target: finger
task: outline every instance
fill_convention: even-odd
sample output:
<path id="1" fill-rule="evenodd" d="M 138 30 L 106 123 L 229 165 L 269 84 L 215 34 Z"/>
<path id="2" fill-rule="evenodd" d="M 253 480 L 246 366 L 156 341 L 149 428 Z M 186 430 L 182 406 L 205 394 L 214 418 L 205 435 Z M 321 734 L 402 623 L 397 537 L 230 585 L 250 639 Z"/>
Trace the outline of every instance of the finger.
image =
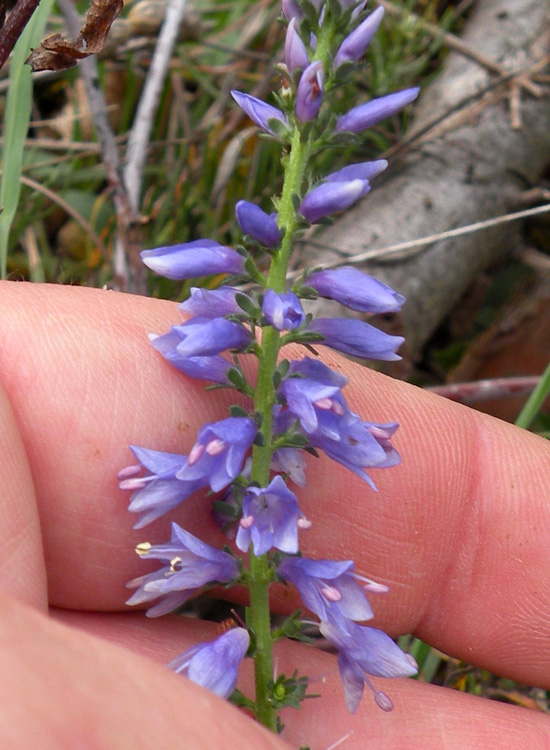
<path id="1" fill-rule="evenodd" d="M 58 623 L 2 594 L 0 598 L 0 672 L 8 677 L 0 684 L 0 746 L 6 750 L 39 747 L 43 750 L 72 750 L 78 746 L 103 750 L 130 748 L 137 750 L 177 747 L 196 748 L 236 747 L 254 750 L 283 750 L 287 745 L 225 701 L 147 659 L 127 650 Z"/>
<path id="2" fill-rule="evenodd" d="M 550 733 L 550 717 L 536 711 L 510 706 L 410 680 L 375 680 L 377 689 L 383 690 L 394 702 L 394 711 L 385 714 L 376 706 L 368 689 L 355 715 L 351 716 L 346 710 L 335 657 L 308 645 L 282 640 L 276 644 L 275 661 L 278 674 L 290 675 L 296 670 L 311 677 L 308 693 L 321 694 L 318 698 L 306 700 L 299 711 L 291 708 L 282 710 L 281 719 L 285 727 L 281 737 L 294 747 L 309 745 L 316 750 L 323 750 L 344 739 L 342 747 L 348 750 L 364 750 L 367 736 L 369 748 L 385 750 L 389 747 L 411 750 L 448 750 L 468 748 L 511 748 L 523 750 L 547 746 Z M 169 617 L 143 623 L 143 618 L 119 614 L 97 614 L 90 616 L 65 611 L 57 614 L 62 620 L 164 663 L 195 644 L 216 637 L 216 625 L 186 618 Z M 249 667 L 239 682 L 239 688 L 252 698 L 254 681 Z M 250 665 L 247 659 L 243 667 Z"/>
<path id="3" fill-rule="evenodd" d="M 395 444 L 404 456 L 402 466 L 372 473 L 380 491 L 374 494 L 362 481 L 322 457 L 315 462 L 301 503 L 314 528 L 302 537 L 306 555 L 355 559 L 359 571 L 391 584 L 391 593 L 374 601 L 378 623 L 400 632 L 414 631 L 443 650 L 527 682 L 547 685 L 549 670 L 550 563 L 548 558 L 550 509 L 544 482 L 550 463 L 547 443 L 502 423 L 330 356 L 326 361 L 351 375 L 347 395 L 350 407 L 371 421 L 401 421 Z M 124 496 L 116 489 L 115 471 L 129 461 L 126 445 L 132 443 L 161 450 L 188 452 L 200 423 L 226 415 L 227 395 L 203 395 L 201 386 L 175 373 L 147 344 L 145 333 L 164 331 L 180 317 L 174 305 L 94 290 L 3 284 L 2 291 L 8 324 L 1 333 L 0 353 L 10 352 L 0 366 L 29 455 L 39 494 L 52 602 L 65 607 L 116 608 L 124 598 L 123 581 L 146 571 L 129 550 L 144 536 L 131 531 Z M 218 541 L 204 511 L 204 500 L 199 497 L 185 502 L 174 516 L 193 533 Z M 147 538 L 159 541 L 168 534 L 166 521 L 154 525 Z M 286 591 L 288 608 L 297 604 Z"/>
<path id="4" fill-rule="evenodd" d="M 7 396 L 0 383 L 0 468 L 1 477 L 0 488 L 0 538 L 2 542 L 2 553 L 0 557 L 0 589 L 45 611 L 47 607 L 46 571 L 44 561 L 36 501 L 32 479 L 22 440 Z"/>

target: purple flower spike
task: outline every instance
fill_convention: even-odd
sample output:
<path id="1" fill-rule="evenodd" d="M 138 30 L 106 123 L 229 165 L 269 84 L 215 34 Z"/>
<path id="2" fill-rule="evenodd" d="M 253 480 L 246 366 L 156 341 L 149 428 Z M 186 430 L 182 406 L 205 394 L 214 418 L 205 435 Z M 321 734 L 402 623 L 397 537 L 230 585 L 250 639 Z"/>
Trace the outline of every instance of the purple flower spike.
<path id="1" fill-rule="evenodd" d="M 347 267 L 315 272 L 308 277 L 305 283 L 315 289 L 321 297 L 332 299 L 355 311 L 378 313 L 397 312 L 401 307 L 405 298 L 383 283 L 353 267 Z"/>
<path id="2" fill-rule="evenodd" d="M 323 65 L 321 61 L 317 60 L 308 65 L 302 74 L 297 88 L 295 114 L 298 120 L 305 122 L 315 119 L 318 113 L 322 103 L 324 91 L 324 82 Z"/>
<path id="3" fill-rule="evenodd" d="M 240 200 L 236 205 L 235 210 L 237 220 L 241 229 L 244 233 L 249 235 L 268 248 L 274 248 L 279 245 L 281 238 L 280 231 L 277 225 L 276 214 L 269 215 L 256 205 L 244 200 Z"/>
<path id="4" fill-rule="evenodd" d="M 144 527 L 177 506 L 203 485 L 199 482 L 188 482 L 177 479 L 175 475 L 180 470 L 186 466 L 186 456 L 131 446 L 132 451 L 140 464 L 122 470 L 118 476 L 120 480 L 119 487 L 124 490 L 133 490 L 130 500 L 129 511 L 133 513 L 142 513 L 141 517 L 133 527 L 137 529 Z M 143 467 L 148 473 L 144 476 L 139 476 Z"/>
<path id="5" fill-rule="evenodd" d="M 126 603 L 132 606 L 164 597 L 162 601 L 147 611 L 147 617 L 157 617 L 169 612 L 180 606 L 199 589 L 203 586 L 214 582 L 227 583 L 237 579 L 239 575 L 238 561 L 230 555 L 207 544 L 183 529 L 177 523 L 172 523 L 171 541 L 165 544 L 153 545 L 146 543 L 138 545 L 136 552 L 145 559 L 155 559 L 163 561 L 164 567 L 150 574 L 136 578 L 128 583 L 127 587 L 137 589 Z"/>
<path id="6" fill-rule="evenodd" d="M 270 325 L 280 331 L 294 329 L 302 325 L 305 319 L 305 314 L 299 301 L 295 294 L 291 292 L 278 294 L 271 289 L 268 289 L 265 294 L 262 306 L 262 310 Z"/>
<path id="7" fill-rule="evenodd" d="M 227 372 L 232 364 L 219 355 L 207 356 L 183 356 L 177 351 L 182 339 L 177 327 L 173 327 L 169 332 L 160 336 L 150 335 L 152 344 L 172 366 L 193 378 L 212 381 L 216 383 L 228 383 Z"/>
<path id="8" fill-rule="evenodd" d="M 328 175 L 324 178 L 324 182 L 345 182 L 357 179 L 369 181 L 376 177 L 387 168 L 388 162 L 384 159 L 369 161 L 349 165 L 335 172 Z"/>
<path id="9" fill-rule="evenodd" d="M 276 476 L 266 488 L 249 487 L 248 492 L 243 501 L 242 516 L 236 538 L 236 545 L 242 552 L 247 552 L 252 543 L 255 556 L 259 556 L 264 554 L 273 547 L 287 553 L 294 554 L 298 551 L 298 528 L 297 524 L 300 514 L 296 497 L 287 487 L 281 476 Z"/>
<path id="10" fill-rule="evenodd" d="M 329 620 L 334 617 L 363 621 L 373 618 L 373 612 L 362 588 L 357 581 L 353 561 L 314 560 L 302 557 L 289 557 L 282 561 L 277 568 L 278 575 L 295 586 L 298 590 L 304 604 L 322 620 Z"/>
<path id="11" fill-rule="evenodd" d="M 178 673 L 186 676 L 193 682 L 207 689 L 224 698 L 228 698 L 235 688 L 238 674 L 238 667 L 244 658 L 249 647 L 250 638 L 247 630 L 239 627 L 228 631 L 212 642 L 200 644 L 193 647 L 169 663 L 168 667 Z"/>
<path id="12" fill-rule="evenodd" d="M 309 223 L 313 223 L 331 214 L 342 211 L 348 208 L 371 189 L 367 180 L 355 179 L 350 181 L 324 183 L 310 191 L 306 196 L 299 207 L 299 211 Z"/>
<path id="13" fill-rule="evenodd" d="M 308 325 L 307 330 L 324 335 L 324 340 L 317 343 L 334 349 L 348 355 L 366 359 L 376 359 L 388 361 L 395 361 L 402 358 L 395 352 L 404 341 L 403 337 L 390 335 L 383 332 L 365 322 L 353 319 L 339 318 L 319 318 L 314 320 Z"/>
<path id="14" fill-rule="evenodd" d="M 252 96 L 245 93 L 234 90 L 230 92 L 236 102 L 256 125 L 268 133 L 275 135 L 274 131 L 269 126 L 269 120 L 276 119 L 288 126 L 288 122 L 284 114 L 278 109 Z"/>
<path id="15" fill-rule="evenodd" d="M 297 70 L 303 70 L 307 67 L 309 62 L 307 49 L 296 29 L 297 17 L 293 17 L 288 26 L 285 41 L 284 53 L 285 61 L 288 71 L 292 73 Z"/>
<path id="16" fill-rule="evenodd" d="M 179 309 L 183 312 L 193 316 L 212 319 L 242 312 L 235 300 L 235 295 L 241 291 L 231 286 L 222 286 L 214 290 L 210 290 L 200 287 L 192 287 L 190 297 L 179 305 Z"/>
<path id="17" fill-rule="evenodd" d="M 339 118 L 334 129 L 334 133 L 349 132 L 357 134 L 369 128 L 388 117 L 393 115 L 410 103 L 418 96 L 419 88 L 411 88 L 382 97 L 371 100 L 371 101 L 353 108 Z"/>
<path id="18" fill-rule="evenodd" d="M 204 425 L 199 432 L 196 443 L 191 450 L 185 467 L 177 474 L 177 478 L 186 481 L 200 481 L 210 485 L 211 489 L 215 492 L 222 490 L 238 476 L 242 469 L 246 455 L 256 436 L 258 428 L 254 420 L 243 417 L 231 417 L 215 423 Z"/>
<path id="19" fill-rule="evenodd" d="M 380 24 L 384 14 L 384 8 L 380 7 L 375 10 L 344 39 L 337 52 L 335 57 L 334 64 L 335 69 L 345 62 L 358 62 L 365 52 Z"/>
<path id="20" fill-rule="evenodd" d="M 383 677 L 394 677 L 411 676 L 417 673 L 417 666 L 413 659 L 399 648 L 390 637 L 380 630 L 360 625 L 339 618 L 333 621 L 321 623 L 320 631 L 338 650 L 338 664 L 343 685 L 347 708 L 352 715 L 356 710 L 362 696 L 365 683 L 372 690 L 376 702 L 385 711 L 391 710 L 393 706 L 390 699 L 382 692 L 375 689 L 367 675 Z"/>
<path id="21" fill-rule="evenodd" d="M 199 240 L 182 244 L 142 251 L 141 257 L 145 265 L 155 272 L 170 279 L 181 280 L 216 274 L 237 274 L 243 272 L 245 259 L 234 250 L 210 240 Z"/>

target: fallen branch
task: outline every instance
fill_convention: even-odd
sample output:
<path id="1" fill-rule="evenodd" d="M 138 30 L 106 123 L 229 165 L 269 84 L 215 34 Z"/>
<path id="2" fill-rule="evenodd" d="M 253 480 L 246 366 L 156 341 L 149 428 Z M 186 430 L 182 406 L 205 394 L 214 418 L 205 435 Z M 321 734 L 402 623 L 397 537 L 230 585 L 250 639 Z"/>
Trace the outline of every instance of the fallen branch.
<path id="1" fill-rule="evenodd" d="M 547 94 L 548 81 L 540 74 L 550 55 L 546 2 L 542 0 L 479 0 L 462 38 L 467 45 L 500 65 L 507 73 L 496 80 L 488 69 L 456 52 L 450 53 L 439 76 L 423 91 L 401 158 L 396 164 L 395 154 L 387 176 L 380 177 L 366 202 L 347 212 L 333 225 L 304 240 L 298 252 L 306 254 L 308 265 L 344 264 L 358 257 L 368 257 L 360 266 L 405 295 L 408 300 L 398 320 L 392 323 L 406 334 L 411 352 L 414 356 L 467 289 L 476 275 L 520 247 L 519 232 L 520 222 L 505 223 L 499 218 L 512 213 L 525 189 L 535 186 L 550 159 L 548 124 L 550 117 L 550 97 L 527 94 L 520 100 L 521 129 L 512 128 L 507 102 L 510 77 L 537 71 L 537 85 Z M 380 250 L 418 243 L 425 247 L 426 237 L 433 243 L 408 257 L 377 257 Z M 472 225 L 478 225 L 473 232 L 463 230 Z"/>
<path id="2" fill-rule="evenodd" d="M 457 383 L 428 387 L 426 390 L 454 401 L 465 404 L 472 404 L 488 400 L 509 397 L 516 397 L 529 395 L 537 385 L 540 380 L 540 376 L 522 376 L 517 377 L 486 379 L 463 383 Z"/>

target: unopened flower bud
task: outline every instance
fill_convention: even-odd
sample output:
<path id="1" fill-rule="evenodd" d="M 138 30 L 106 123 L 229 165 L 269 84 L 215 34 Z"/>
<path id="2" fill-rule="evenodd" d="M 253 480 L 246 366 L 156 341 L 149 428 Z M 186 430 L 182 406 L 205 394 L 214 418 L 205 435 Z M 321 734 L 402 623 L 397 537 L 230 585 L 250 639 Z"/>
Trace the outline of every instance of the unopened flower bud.
<path id="1" fill-rule="evenodd" d="M 325 183 L 315 188 L 308 193 L 299 207 L 299 211 L 309 223 L 314 223 L 320 219 L 348 208 L 371 189 L 367 181 L 358 179 L 344 182 Z"/>
<path id="2" fill-rule="evenodd" d="M 303 70 L 307 67 L 309 62 L 307 49 L 296 29 L 296 18 L 292 18 L 289 24 L 286 35 L 284 51 L 285 61 L 288 70 L 291 74 L 296 70 Z"/>
<path id="3" fill-rule="evenodd" d="M 397 112 L 418 97 L 419 88 L 415 87 L 374 99 L 364 104 L 353 108 L 339 118 L 334 129 L 334 133 L 349 132 L 357 134 L 369 128 Z"/>
<path id="4" fill-rule="evenodd" d="M 344 39 L 337 52 L 334 62 L 334 67 L 337 68 L 345 62 L 358 62 L 365 52 L 369 44 L 380 24 L 384 13 L 384 7 L 379 7 L 372 13 Z"/>
<path id="5" fill-rule="evenodd" d="M 297 119 L 303 122 L 311 121 L 317 116 L 323 99 L 324 87 L 323 63 L 317 59 L 305 69 L 300 79 L 297 91 L 295 112 Z"/>
<path id="6" fill-rule="evenodd" d="M 281 238 L 280 231 L 277 225 L 276 214 L 269 215 L 256 205 L 245 200 L 241 200 L 236 204 L 235 209 L 236 218 L 243 233 L 247 234 L 268 248 L 274 248 L 278 246 Z"/>
<path id="7" fill-rule="evenodd" d="M 283 13 L 289 22 L 294 19 L 299 20 L 303 17 L 303 13 L 300 8 L 298 2 L 295 0 L 282 0 L 282 7 Z"/>
<path id="8" fill-rule="evenodd" d="M 270 128 L 268 123 L 272 119 L 276 119 L 287 125 L 287 120 L 284 114 L 278 109 L 257 98 L 242 92 L 232 90 L 231 95 L 237 103 L 256 125 L 274 136 L 274 131 Z"/>
<path id="9" fill-rule="evenodd" d="M 231 248 L 224 246 L 210 240 L 198 240 L 192 242 L 146 250 L 141 253 L 142 260 L 146 266 L 155 272 L 170 279 L 180 280 L 221 273 L 241 273 L 244 268 L 244 257 Z"/>

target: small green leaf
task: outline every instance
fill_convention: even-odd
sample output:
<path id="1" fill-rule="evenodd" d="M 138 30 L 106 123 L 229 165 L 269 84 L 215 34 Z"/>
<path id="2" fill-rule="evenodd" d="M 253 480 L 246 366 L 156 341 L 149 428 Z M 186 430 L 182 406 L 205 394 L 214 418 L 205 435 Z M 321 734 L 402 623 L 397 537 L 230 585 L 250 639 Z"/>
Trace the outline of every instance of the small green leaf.
<path id="1" fill-rule="evenodd" d="M 250 316 L 255 319 L 259 316 L 259 309 L 255 302 L 246 295 L 241 293 L 236 293 L 235 300 L 239 307 Z"/>
<path id="2" fill-rule="evenodd" d="M 244 388 L 247 384 L 244 375 L 238 370 L 234 368 L 229 368 L 227 372 L 227 376 L 230 382 L 236 387 L 240 389 Z"/>
<path id="3" fill-rule="evenodd" d="M 248 413 L 245 409 L 238 405 L 231 405 L 229 408 L 230 416 L 233 417 L 248 417 Z"/>
<path id="4" fill-rule="evenodd" d="M 262 433 L 258 432 L 254 441 L 254 444 L 258 446 L 259 447 L 264 447 L 266 443 L 265 444 L 265 439 Z"/>

